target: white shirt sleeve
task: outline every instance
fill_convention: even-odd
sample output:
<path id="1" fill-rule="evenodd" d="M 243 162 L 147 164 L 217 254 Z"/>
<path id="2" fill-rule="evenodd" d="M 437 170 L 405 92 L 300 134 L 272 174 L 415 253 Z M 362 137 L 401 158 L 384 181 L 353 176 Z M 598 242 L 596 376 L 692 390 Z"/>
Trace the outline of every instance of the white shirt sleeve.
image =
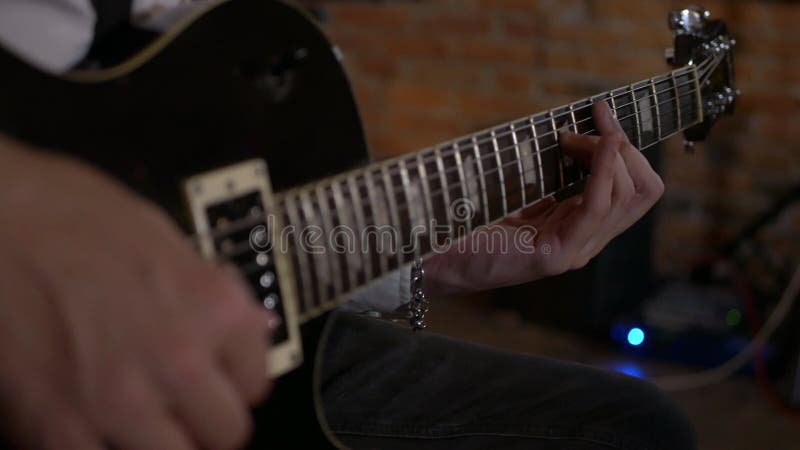
<path id="1" fill-rule="evenodd" d="M 35 66 L 52 73 L 61 73 L 73 67 L 86 56 L 92 43 L 96 16 L 90 0 L 0 0 L 0 42 L 8 49 Z M 157 17 L 174 10 L 180 6 L 189 4 L 189 0 L 133 0 L 132 5 L 131 18 L 149 28 L 148 22 L 158 23 Z"/>

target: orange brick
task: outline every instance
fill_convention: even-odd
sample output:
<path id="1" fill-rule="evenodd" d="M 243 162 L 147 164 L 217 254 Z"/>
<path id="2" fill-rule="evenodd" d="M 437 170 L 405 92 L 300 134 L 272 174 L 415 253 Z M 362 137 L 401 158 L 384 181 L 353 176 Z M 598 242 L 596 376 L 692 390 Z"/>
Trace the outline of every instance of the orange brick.
<path id="1" fill-rule="evenodd" d="M 405 82 L 395 81 L 388 85 L 387 94 L 387 101 L 391 108 L 398 108 L 429 113 L 441 112 L 450 109 L 453 105 L 451 93 L 446 90 L 428 87 Z"/>
<path id="2" fill-rule="evenodd" d="M 492 24 L 487 16 L 476 15 L 471 17 L 440 16 L 429 19 L 424 22 L 424 26 L 427 31 L 435 33 L 456 34 L 467 34 L 472 35 L 487 34 L 491 29 Z"/>

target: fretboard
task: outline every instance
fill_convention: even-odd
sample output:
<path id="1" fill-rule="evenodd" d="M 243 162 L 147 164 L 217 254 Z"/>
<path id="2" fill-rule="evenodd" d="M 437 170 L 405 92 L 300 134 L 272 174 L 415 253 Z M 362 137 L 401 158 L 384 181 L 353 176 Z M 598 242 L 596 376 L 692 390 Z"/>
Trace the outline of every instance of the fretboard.
<path id="1" fill-rule="evenodd" d="M 632 144 L 642 150 L 702 121 L 698 75 L 694 66 L 685 68 L 606 92 L 407 155 L 381 162 L 291 190 L 279 196 L 284 222 L 291 225 L 287 243 L 294 262 L 302 317 L 308 318 L 330 309 L 351 292 L 431 251 L 433 247 L 454 241 L 477 229 L 574 186 L 587 175 L 562 152 L 558 143 L 558 131 L 567 130 L 582 134 L 596 134 L 590 106 L 597 101 L 607 101 Z"/>

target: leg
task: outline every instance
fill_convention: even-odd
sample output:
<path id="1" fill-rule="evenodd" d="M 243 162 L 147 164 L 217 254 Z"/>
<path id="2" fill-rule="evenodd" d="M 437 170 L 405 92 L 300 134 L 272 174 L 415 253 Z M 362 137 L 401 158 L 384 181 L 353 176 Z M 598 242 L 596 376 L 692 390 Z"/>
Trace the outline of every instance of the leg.
<path id="1" fill-rule="evenodd" d="M 322 393 L 329 424 L 346 444 L 354 448 L 405 449 L 484 449 L 488 448 L 531 449 L 634 449 L 693 450 L 696 445 L 693 431 L 686 418 L 661 392 L 646 382 L 618 374 L 585 366 L 490 349 L 426 333 L 412 333 L 405 328 L 346 314 L 339 314 L 325 357 Z"/>

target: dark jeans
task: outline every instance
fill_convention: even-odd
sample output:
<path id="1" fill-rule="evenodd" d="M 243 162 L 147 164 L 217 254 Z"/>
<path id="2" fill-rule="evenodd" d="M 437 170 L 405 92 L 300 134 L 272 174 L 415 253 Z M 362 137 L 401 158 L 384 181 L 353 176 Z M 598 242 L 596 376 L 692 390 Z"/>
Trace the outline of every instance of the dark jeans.
<path id="1" fill-rule="evenodd" d="M 406 328 L 347 314 L 341 314 L 331 336 L 323 373 L 323 396 L 330 425 L 343 442 L 355 449 L 446 449 L 450 450 L 491 449 L 562 449 L 691 450 L 696 448 L 694 432 L 688 420 L 664 394 L 646 382 L 623 375 L 586 366 L 488 348 L 451 339 L 426 332 L 412 333 Z"/>

